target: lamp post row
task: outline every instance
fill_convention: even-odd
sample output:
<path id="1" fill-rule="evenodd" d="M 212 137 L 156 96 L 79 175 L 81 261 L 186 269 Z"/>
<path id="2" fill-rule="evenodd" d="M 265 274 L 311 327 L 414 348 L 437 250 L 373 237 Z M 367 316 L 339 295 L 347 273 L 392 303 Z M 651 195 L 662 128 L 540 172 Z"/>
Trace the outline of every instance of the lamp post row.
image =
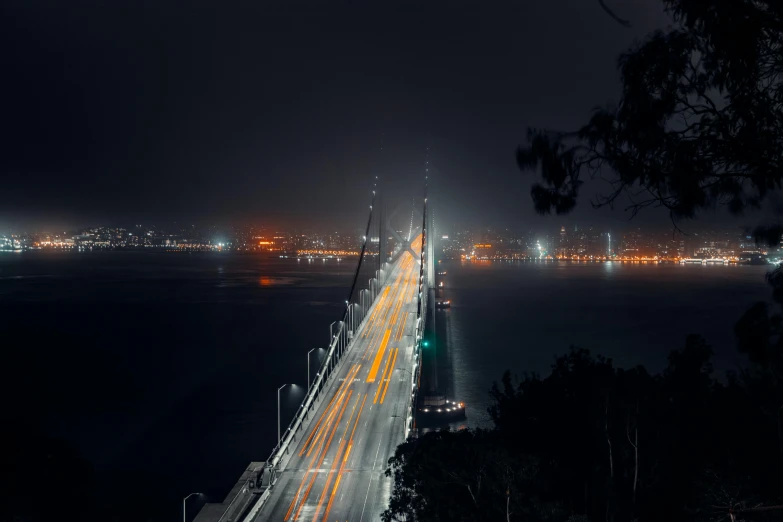
<path id="1" fill-rule="evenodd" d="M 366 313 L 370 305 L 374 300 L 376 292 L 376 286 L 383 271 L 376 270 L 375 277 L 369 281 L 369 288 L 366 292 L 360 293 L 360 299 L 361 303 L 356 303 L 360 310 L 360 318 L 357 320 L 354 308 L 348 300 L 346 303 L 347 321 L 343 325 L 341 335 L 343 343 L 343 350 L 351 340 L 348 336 L 347 330 L 353 333 L 358 325 L 357 324 Z M 277 389 L 277 423 L 278 447 L 281 442 L 281 418 L 280 393 L 284 388 L 291 384 L 285 384 Z M 322 348 L 313 348 L 307 352 L 307 391 L 309 392 L 311 387 L 310 370 L 310 356 L 313 351 L 317 350 L 322 351 Z M 189 498 L 195 495 L 202 496 L 204 495 L 198 492 L 194 492 L 183 498 L 183 522 L 186 522 L 186 503 Z"/>

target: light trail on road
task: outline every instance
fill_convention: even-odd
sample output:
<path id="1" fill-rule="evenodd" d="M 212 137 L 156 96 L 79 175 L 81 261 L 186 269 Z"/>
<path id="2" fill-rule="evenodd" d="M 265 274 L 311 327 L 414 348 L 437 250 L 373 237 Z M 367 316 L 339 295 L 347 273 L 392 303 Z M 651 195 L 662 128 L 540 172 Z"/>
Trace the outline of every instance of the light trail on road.
<path id="1" fill-rule="evenodd" d="M 331 520 L 350 521 L 377 520 L 388 500 L 389 479 L 384 476 L 385 465 L 399 443 L 403 442 L 408 403 L 410 399 L 419 268 L 419 260 L 405 250 L 390 271 L 388 282 L 382 289 L 361 331 L 354 336 L 354 344 L 344 357 L 336 377 L 322 393 L 327 393 L 309 422 L 305 423 L 299 443 L 282 470 L 268 500 L 258 513 L 255 520 L 305 521 L 312 522 Z M 420 234 L 411 246 L 414 251 L 420 251 L 422 238 Z M 395 373 L 398 368 L 407 371 Z"/>

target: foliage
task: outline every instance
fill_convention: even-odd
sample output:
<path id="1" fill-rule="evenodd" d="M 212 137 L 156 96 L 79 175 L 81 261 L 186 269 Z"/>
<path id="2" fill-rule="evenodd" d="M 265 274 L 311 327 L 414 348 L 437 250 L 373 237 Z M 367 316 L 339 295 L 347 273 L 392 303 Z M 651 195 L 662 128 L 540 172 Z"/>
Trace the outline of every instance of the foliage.
<path id="1" fill-rule="evenodd" d="M 780 79 L 783 72 L 783 3 L 766 0 L 662 0 L 675 22 L 675 27 L 653 33 L 642 43 L 619 57 L 618 66 L 623 84 L 620 102 L 614 107 L 596 110 L 590 120 L 576 132 L 528 129 L 528 146 L 518 148 L 517 163 L 522 170 L 540 170 L 544 183 L 536 183 L 530 191 L 538 213 L 566 213 L 573 209 L 585 178 L 599 178 L 608 182 L 609 190 L 592 201 L 595 206 L 612 205 L 621 194 L 627 194 L 633 214 L 650 205 L 668 208 L 672 219 L 693 217 L 699 210 L 722 204 L 735 214 L 748 207 L 758 207 L 770 192 L 781 187 L 783 147 L 783 86 Z"/>
<path id="2" fill-rule="evenodd" d="M 395 520 L 468 521 L 506 519 L 507 514 L 513 514 L 515 518 L 542 520 L 555 520 L 552 516 L 562 510 L 559 506 L 542 501 L 539 497 L 545 485 L 538 476 L 538 464 L 535 459 L 508 451 L 499 441 L 497 432 L 480 430 L 465 430 L 457 432 L 439 431 L 417 439 L 411 439 L 401 445 L 391 459 L 386 474 L 394 477 L 396 483 L 390 502 L 390 507 L 382 517 L 385 522 Z"/>
<path id="3" fill-rule="evenodd" d="M 780 265 L 766 276 L 768 284 L 773 288 L 773 305 L 759 302 L 745 313 L 735 327 L 739 350 L 748 356 L 750 367 L 740 372 L 740 378 L 749 394 L 753 397 L 756 406 L 770 422 L 776 425 L 779 454 L 783 456 L 783 311 L 783 265 Z"/>
<path id="4" fill-rule="evenodd" d="M 389 509 L 384 513 L 384 520 L 434 521 L 447 520 L 539 520 L 564 521 L 579 516 L 592 520 L 708 520 L 756 500 L 774 501 L 783 492 L 783 481 L 778 472 L 783 461 L 777 449 L 776 425 L 764 415 L 746 382 L 731 375 L 722 383 L 713 378 L 710 361 L 712 350 L 699 336 L 688 336 L 684 348 L 671 352 L 666 370 L 654 376 L 641 367 L 625 370 L 614 368 L 612 361 L 579 349 L 557 358 L 548 377 L 528 375 L 516 380 L 507 372 L 491 391 L 493 406 L 488 410 L 496 427 L 490 430 L 430 433 L 402 444 L 389 462 L 388 472 L 395 484 Z"/>

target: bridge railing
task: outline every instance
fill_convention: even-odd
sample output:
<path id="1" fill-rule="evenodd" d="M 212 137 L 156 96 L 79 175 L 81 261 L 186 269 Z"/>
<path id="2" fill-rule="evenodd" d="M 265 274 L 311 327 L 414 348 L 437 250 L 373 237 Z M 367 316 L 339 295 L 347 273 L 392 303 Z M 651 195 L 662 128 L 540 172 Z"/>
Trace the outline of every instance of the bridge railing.
<path id="1" fill-rule="evenodd" d="M 421 345 L 426 324 L 428 300 L 428 269 L 430 264 L 428 247 L 430 239 L 427 218 L 427 198 L 425 189 L 424 207 L 422 218 L 422 236 L 420 258 L 420 268 L 418 286 L 418 301 L 414 340 L 414 351 L 415 357 L 413 370 L 411 374 L 412 381 L 411 386 L 411 394 L 408 406 L 404 434 L 406 440 L 414 424 L 415 412 L 418 389 L 418 378 L 422 368 L 421 361 Z"/>
<path id="2" fill-rule="evenodd" d="M 346 309 L 341 320 L 336 322 L 338 326 L 335 332 L 334 327 L 335 323 L 330 324 L 330 344 L 326 355 L 313 382 L 281 440 L 273 450 L 266 462 L 266 466 L 276 468 L 286 453 L 290 444 L 295 441 L 296 433 L 319 398 L 324 386 L 339 367 L 343 357 L 354 344 L 355 333 L 361 331 L 366 321 L 368 314 L 372 309 L 388 277 L 393 262 L 383 264 L 381 269 L 376 271 L 376 277 L 369 280 L 368 289 L 359 292 L 358 302 L 346 301 Z"/>
<path id="3" fill-rule="evenodd" d="M 255 499 L 253 511 L 257 511 L 269 496 L 269 492 L 276 480 L 276 473 L 279 469 L 282 461 L 289 452 L 291 445 L 296 442 L 296 436 L 311 412 L 320 404 L 321 393 L 330 379 L 340 367 L 343 357 L 353 345 L 356 338 L 356 333 L 362 330 L 390 273 L 391 268 L 403 251 L 398 251 L 389 262 L 382 264 L 380 269 L 375 271 L 375 277 L 368 280 L 368 288 L 360 291 L 357 297 L 346 301 L 346 306 L 341 319 L 330 325 L 330 337 L 327 354 L 294 417 L 263 466 L 234 497 L 218 522 L 236 522 L 242 520 Z"/>

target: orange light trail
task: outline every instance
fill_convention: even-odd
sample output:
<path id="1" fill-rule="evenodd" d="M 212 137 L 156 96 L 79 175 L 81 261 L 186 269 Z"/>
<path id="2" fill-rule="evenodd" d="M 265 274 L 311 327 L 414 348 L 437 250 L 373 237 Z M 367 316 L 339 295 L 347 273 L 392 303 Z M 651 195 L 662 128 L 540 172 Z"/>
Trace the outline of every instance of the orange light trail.
<path id="1" fill-rule="evenodd" d="M 321 505 L 326 495 L 334 475 L 337 470 L 337 466 L 341 459 L 343 450 L 347 448 L 348 442 L 346 439 L 346 435 L 350 426 L 352 417 L 359 403 L 359 396 L 357 396 L 357 400 L 346 423 L 335 458 L 333 462 L 325 485 L 319 498 L 313 518 L 313 522 L 317 520 Z M 337 489 L 333 490 L 332 497 Z"/>
<path id="2" fill-rule="evenodd" d="M 345 385 L 339 400 L 338 401 L 338 405 L 332 409 L 332 413 L 326 418 L 332 417 L 342 399 L 356 374 L 358 373 L 359 367 L 357 367 L 353 375 L 346 379 L 342 386 Z M 322 430 L 316 437 L 312 444 L 315 445 L 321 437 L 325 431 Z M 306 456 L 309 456 L 311 452 L 313 445 L 308 451 Z"/>
<path id="3" fill-rule="evenodd" d="M 304 455 L 313 437 L 318 431 L 324 416 L 332 410 L 332 405 L 337 398 L 342 396 L 349 385 L 355 377 L 361 366 L 361 364 L 357 365 L 353 365 L 350 370 L 344 382 L 340 386 L 337 391 L 333 396 L 326 408 L 319 418 L 315 426 L 311 430 L 310 434 L 306 440 L 299 454 L 300 457 Z M 311 453 L 308 451 L 307 456 Z M 316 444 L 314 440 L 312 444 Z"/>
<path id="4" fill-rule="evenodd" d="M 396 353 L 398 352 L 398 347 L 389 351 L 384 370 L 382 379 L 379 383 L 378 387 L 375 394 L 373 404 L 377 403 L 380 395 L 381 397 L 381 391 L 384 387 L 384 383 L 388 382 L 387 380 L 390 376 L 393 369 L 393 361 L 396 357 Z"/>
<path id="5" fill-rule="evenodd" d="M 335 422 L 331 423 L 332 427 L 328 442 L 324 444 L 323 439 L 318 451 L 313 458 L 307 471 L 303 477 L 302 484 L 306 481 L 308 474 L 310 475 L 310 481 L 294 516 L 294 520 L 298 519 L 301 511 L 317 478 L 317 474 L 314 470 L 318 468 L 314 465 L 318 462 L 320 467 L 324 461 L 334 435 L 338 427 L 343 414 L 349 403 L 353 389 L 348 392 L 348 400 L 344 401 L 340 413 Z M 284 520 L 287 521 L 290 514 L 297 501 L 297 497 L 295 497 Z"/>
<path id="6" fill-rule="evenodd" d="M 302 519 L 304 506 L 310 501 L 307 516 L 309 522 L 311 516 L 309 509 L 314 507 L 311 522 L 326 521 L 331 512 L 352 452 L 354 438 L 370 391 L 367 386 L 377 384 L 372 404 L 383 404 L 393 376 L 400 348 L 395 344 L 404 337 L 406 323 L 410 318 L 410 312 L 402 309 L 418 294 L 418 259 L 406 251 L 398 265 L 398 275 L 389 282 L 378 296 L 361 335 L 367 345 L 357 362 L 350 367 L 344 380 L 339 385 L 305 440 L 298 454 L 307 464 L 294 498 L 290 504 L 284 518 L 285 522 Z M 331 446 L 340 426 L 344 427 L 337 448 Z M 317 495 L 313 492 L 316 482 L 323 483 L 323 488 Z M 358 392 L 355 401 L 353 395 L 359 385 L 367 387 L 365 392 Z M 413 243 L 413 248 L 420 248 L 421 240 L 421 235 Z M 358 379 L 359 374 L 367 371 L 366 380 Z M 318 481 L 321 472 L 327 472 L 325 480 Z M 332 458 L 331 465 L 325 464 L 328 455 Z M 367 364 L 359 363 L 367 359 Z"/>
<path id="7" fill-rule="evenodd" d="M 400 341 L 402 338 L 404 332 L 404 328 L 406 324 L 407 320 L 408 313 L 407 311 L 403 313 L 403 315 L 402 320 L 399 325 L 395 337 L 395 341 Z"/>
<path id="8" fill-rule="evenodd" d="M 388 371 L 389 365 L 393 356 L 394 349 L 390 349 L 388 356 L 386 359 L 386 363 L 383 370 L 382 377 L 378 384 L 374 398 L 373 403 L 376 404 L 378 400 L 380 393 Z"/>
<path id="9" fill-rule="evenodd" d="M 341 478 L 344 472 L 353 443 L 354 434 L 362 413 L 365 402 L 367 398 L 367 394 L 365 394 L 358 414 L 354 423 L 354 426 L 349 439 L 346 451 L 339 469 L 336 483 L 332 492 L 324 514 L 323 520 L 327 521 L 336 493 L 338 490 Z"/>
<path id="10" fill-rule="evenodd" d="M 370 383 L 374 382 L 377 375 L 378 370 L 383 358 L 389 338 L 391 334 L 391 329 L 386 329 L 384 336 L 373 363 L 367 378 L 366 382 Z"/>
<path id="11" fill-rule="evenodd" d="M 391 379 L 391 375 L 394 369 L 398 352 L 398 349 L 395 349 L 394 354 L 394 358 L 392 362 L 389 374 L 385 382 L 384 390 L 381 399 L 381 404 L 383 404 L 389 385 Z"/>

